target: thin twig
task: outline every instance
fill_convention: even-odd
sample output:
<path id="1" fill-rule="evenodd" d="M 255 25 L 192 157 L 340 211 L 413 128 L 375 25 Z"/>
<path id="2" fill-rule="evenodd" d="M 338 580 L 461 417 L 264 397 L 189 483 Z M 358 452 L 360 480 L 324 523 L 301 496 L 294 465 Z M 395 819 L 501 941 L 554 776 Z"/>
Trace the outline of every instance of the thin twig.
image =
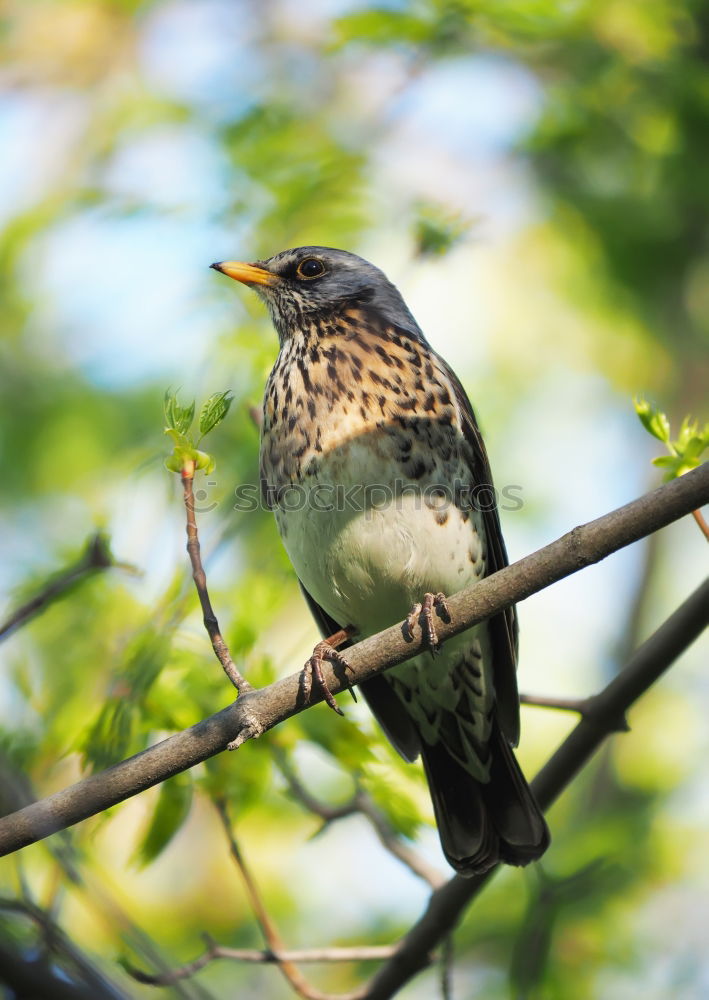
<path id="1" fill-rule="evenodd" d="M 98 571 L 119 565 L 127 569 L 135 569 L 126 565 L 115 563 L 106 536 L 97 532 L 89 540 L 80 558 L 72 565 L 61 571 L 32 598 L 14 611 L 4 623 L 0 624 L 0 639 L 6 638 L 14 631 L 50 606 L 54 601 L 82 579 Z"/>
<path id="2" fill-rule="evenodd" d="M 270 953 L 276 956 L 285 951 L 279 934 L 269 915 L 252 874 L 245 861 L 243 854 L 234 834 L 228 814 L 227 804 L 222 798 L 214 802 L 228 840 L 231 854 L 240 872 L 255 915 Z M 297 994 L 307 1000 L 332 1000 L 332 995 L 323 992 L 310 985 L 291 960 L 275 958 L 281 972 Z M 362 994 L 358 992 L 349 995 L 354 1000 Z"/>
<path id="3" fill-rule="evenodd" d="M 697 509 L 692 512 L 692 516 L 693 516 L 704 536 L 709 542 L 709 525 L 705 519 L 700 509 Z"/>
<path id="4" fill-rule="evenodd" d="M 537 696 L 522 693 L 519 696 L 520 703 L 531 706 L 574 712 L 584 715 L 587 707 L 587 699 L 580 699 L 546 696 Z"/>
<path id="5" fill-rule="evenodd" d="M 264 688 L 250 692 L 216 714 L 122 762 L 0 819 L 0 857 L 97 813 L 211 757 L 234 743 L 241 744 L 309 707 L 303 698 L 300 670 Z M 709 500 L 709 462 L 702 466 L 611 513 L 574 530 L 539 550 L 448 599 L 452 622 L 438 624 L 442 641 L 472 626 L 685 515 Z M 325 663 L 325 681 L 335 694 L 423 651 L 423 640 L 407 641 L 399 624 L 352 646 L 347 653 L 351 669 L 345 677 L 339 676 Z"/>
<path id="6" fill-rule="evenodd" d="M 270 950 L 240 949 L 222 946 L 208 940 L 206 949 L 197 959 L 160 974 L 150 974 L 126 964 L 124 966 L 131 976 L 140 982 L 148 985 L 167 986 L 192 976 L 216 959 L 226 959 L 240 962 L 258 964 L 280 964 L 292 962 L 303 963 L 331 963 L 377 961 L 386 960 L 393 955 L 396 947 L 391 945 L 377 946 L 330 947 L 316 949 L 286 950 L 275 952 Z M 361 997 L 361 990 L 345 995 L 337 993 L 337 1000 L 346 1000 L 347 995 L 354 1000 Z"/>
<path id="7" fill-rule="evenodd" d="M 186 516 L 187 549 L 192 567 L 192 574 L 203 614 L 203 621 L 210 638 L 214 651 L 226 674 L 239 694 L 243 694 L 254 689 L 240 673 L 233 661 L 226 643 L 221 634 L 218 621 L 212 607 L 207 588 L 206 576 L 202 563 L 200 546 L 196 521 L 193 488 L 194 468 L 188 465 L 183 468 L 181 475 Z"/>

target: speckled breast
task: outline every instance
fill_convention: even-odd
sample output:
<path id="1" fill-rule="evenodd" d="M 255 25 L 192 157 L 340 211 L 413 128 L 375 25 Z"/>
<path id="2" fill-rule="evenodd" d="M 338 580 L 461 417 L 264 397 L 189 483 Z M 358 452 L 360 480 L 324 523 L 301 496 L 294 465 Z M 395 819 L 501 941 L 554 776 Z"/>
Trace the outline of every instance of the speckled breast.
<path id="1" fill-rule="evenodd" d="M 266 387 L 261 448 L 261 473 L 264 498 L 275 514 L 281 537 L 298 576 L 312 597 L 340 624 L 352 624 L 368 635 L 403 617 L 425 591 L 453 593 L 484 575 L 486 554 L 482 518 L 470 502 L 471 464 L 454 393 L 441 362 L 424 342 L 373 322 L 353 309 L 326 337 L 315 328 L 301 331 L 284 345 Z"/>

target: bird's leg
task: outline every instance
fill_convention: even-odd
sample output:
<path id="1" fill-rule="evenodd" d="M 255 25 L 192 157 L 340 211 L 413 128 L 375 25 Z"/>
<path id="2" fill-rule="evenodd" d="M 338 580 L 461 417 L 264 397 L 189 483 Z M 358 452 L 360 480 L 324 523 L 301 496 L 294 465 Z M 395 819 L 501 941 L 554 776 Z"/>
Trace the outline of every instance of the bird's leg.
<path id="1" fill-rule="evenodd" d="M 410 639 L 414 640 L 414 628 L 417 623 L 421 624 L 423 636 L 431 652 L 435 654 L 440 647 L 438 637 L 433 618 L 434 607 L 439 617 L 446 622 L 450 622 L 451 618 L 445 594 L 440 592 L 435 594 L 428 592 L 424 594 L 422 602 L 414 604 L 406 620 L 406 626 Z"/>
<path id="2" fill-rule="evenodd" d="M 337 648 L 352 637 L 357 631 L 354 626 L 348 626 L 316 644 L 311 655 L 304 668 L 304 674 L 310 673 L 311 683 L 310 688 L 314 685 L 319 688 L 327 704 L 339 715 L 344 714 L 337 704 L 325 680 L 322 669 L 322 662 L 328 661 L 341 666 L 346 670 L 352 669 L 346 658 Z"/>

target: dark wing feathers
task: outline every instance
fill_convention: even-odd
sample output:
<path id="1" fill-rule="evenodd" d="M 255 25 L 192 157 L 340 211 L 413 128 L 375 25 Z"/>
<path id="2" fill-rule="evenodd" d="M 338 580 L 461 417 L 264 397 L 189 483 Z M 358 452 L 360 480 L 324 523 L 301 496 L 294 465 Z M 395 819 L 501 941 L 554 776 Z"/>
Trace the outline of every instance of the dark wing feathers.
<path id="1" fill-rule="evenodd" d="M 494 679 L 496 698 L 496 715 L 503 733 L 511 746 L 518 746 L 520 731 L 519 702 L 516 675 L 518 647 L 518 621 L 515 607 L 511 606 L 489 620 L 489 631 L 493 649 Z M 452 384 L 461 416 L 464 437 L 472 452 L 472 480 L 477 485 L 483 484 L 494 485 L 486 450 L 477 423 L 472 406 L 458 378 L 441 358 L 437 356 L 438 360 Z M 487 572 L 488 576 L 508 565 L 508 557 L 501 529 L 497 505 L 490 507 L 486 504 L 482 513 L 487 541 Z"/>

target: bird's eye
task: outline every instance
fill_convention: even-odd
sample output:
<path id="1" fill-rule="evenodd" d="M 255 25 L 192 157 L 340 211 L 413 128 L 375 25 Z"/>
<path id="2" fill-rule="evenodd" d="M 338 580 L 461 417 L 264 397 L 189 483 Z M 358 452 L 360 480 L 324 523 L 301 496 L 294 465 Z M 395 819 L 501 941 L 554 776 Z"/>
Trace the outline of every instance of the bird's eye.
<path id="1" fill-rule="evenodd" d="M 325 273 L 325 267 L 321 260 L 314 258 L 307 258 L 301 261 L 297 268 L 297 274 L 301 277 L 310 279 L 317 277 Z"/>

